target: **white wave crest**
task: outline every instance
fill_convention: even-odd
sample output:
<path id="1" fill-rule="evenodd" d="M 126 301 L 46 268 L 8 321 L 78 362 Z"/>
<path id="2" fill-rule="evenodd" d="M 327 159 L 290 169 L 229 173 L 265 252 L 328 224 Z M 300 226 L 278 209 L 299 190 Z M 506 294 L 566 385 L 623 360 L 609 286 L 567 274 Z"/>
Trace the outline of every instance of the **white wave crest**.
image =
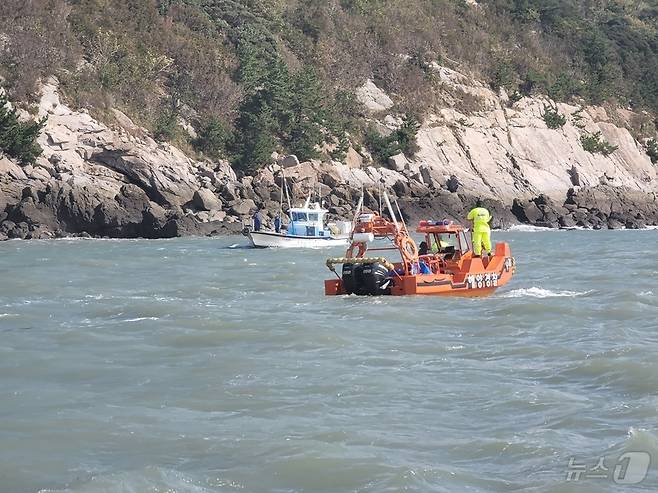
<path id="1" fill-rule="evenodd" d="M 535 226 L 531 225 L 523 224 L 519 224 L 517 225 L 513 225 L 508 228 L 507 231 L 516 232 L 531 232 L 552 231 L 557 231 L 556 229 L 552 228 Z"/>
<path id="2" fill-rule="evenodd" d="M 138 318 L 133 318 L 124 320 L 124 322 L 135 322 L 148 320 L 152 320 L 154 321 L 159 320 L 159 317 L 136 317 Z"/>
<path id="3" fill-rule="evenodd" d="M 81 482 L 65 489 L 41 489 L 38 493 L 103 493 L 164 492 L 199 493 L 209 493 L 213 491 L 218 491 L 215 487 L 228 488 L 232 491 L 243 489 L 243 484 L 221 478 L 207 480 L 208 484 L 212 489 L 207 488 L 192 478 L 177 471 L 150 466 L 140 470 L 103 475 L 92 475 L 89 480 Z"/>
<path id="4" fill-rule="evenodd" d="M 502 297 L 507 298 L 522 298 L 526 297 L 537 298 L 566 297 L 574 297 L 585 296 L 592 293 L 593 291 L 578 292 L 576 291 L 553 291 L 538 287 L 533 287 L 529 288 L 523 288 L 514 290 L 503 294 Z"/>

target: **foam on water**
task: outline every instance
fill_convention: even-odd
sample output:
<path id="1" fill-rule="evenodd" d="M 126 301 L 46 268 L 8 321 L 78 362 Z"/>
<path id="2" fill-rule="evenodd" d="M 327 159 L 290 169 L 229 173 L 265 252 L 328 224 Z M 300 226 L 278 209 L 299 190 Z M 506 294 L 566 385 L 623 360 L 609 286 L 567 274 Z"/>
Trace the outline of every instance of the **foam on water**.
<path id="1" fill-rule="evenodd" d="M 571 298 L 585 296 L 592 294 L 595 290 L 581 291 L 571 291 L 567 290 L 559 291 L 555 291 L 533 286 L 534 287 L 517 289 L 501 294 L 500 297 L 507 298 L 542 298 L 565 297 Z"/>
<path id="2" fill-rule="evenodd" d="M 644 451 L 650 453 L 654 459 L 658 459 L 658 436 L 655 432 L 642 428 L 631 427 L 628 431 L 628 435 L 626 440 L 622 442 L 621 447 L 624 452 L 631 451 Z"/>
<path id="3" fill-rule="evenodd" d="M 124 473 L 100 475 L 95 475 L 84 481 L 78 481 L 73 485 L 64 489 L 41 489 L 38 493 L 140 493 L 144 492 L 163 493 L 207 493 L 220 491 L 209 485 L 203 486 L 191 478 L 177 471 L 156 467 L 148 467 L 143 469 Z M 212 486 L 238 487 L 241 485 L 223 484 L 219 481 Z"/>
<path id="4" fill-rule="evenodd" d="M 536 226 L 523 224 L 519 224 L 517 225 L 513 225 L 508 228 L 507 231 L 514 232 L 546 232 L 559 231 L 559 230 L 552 228 Z"/>

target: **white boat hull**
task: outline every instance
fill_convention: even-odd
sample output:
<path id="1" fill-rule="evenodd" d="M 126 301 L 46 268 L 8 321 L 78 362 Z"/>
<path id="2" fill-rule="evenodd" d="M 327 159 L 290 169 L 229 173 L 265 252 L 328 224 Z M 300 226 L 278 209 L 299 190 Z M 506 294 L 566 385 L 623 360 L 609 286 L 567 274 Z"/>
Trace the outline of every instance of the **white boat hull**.
<path id="1" fill-rule="evenodd" d="M 244 233 L 249 239 L 254 247 L 259 248 L 322 248 L 340 246 L 347 246 L 350 241 L 348 237 L 316 237 L 294 236 L 268 231 L 262 231 L 256 232 L 250 231 Z"/>

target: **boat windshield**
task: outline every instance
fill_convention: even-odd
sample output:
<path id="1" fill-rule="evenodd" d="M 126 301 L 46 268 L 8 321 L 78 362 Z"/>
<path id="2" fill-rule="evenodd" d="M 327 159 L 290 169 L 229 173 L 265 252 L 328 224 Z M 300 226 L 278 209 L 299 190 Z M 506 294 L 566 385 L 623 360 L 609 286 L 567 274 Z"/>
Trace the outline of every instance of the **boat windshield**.
<path id="1" fill-rule="evenodd" d="M 437 233 L 431 233 L 426 236 L 425 240 L 431 253 L 451 253 L 463 251 L 458 237 L 456 233 L 445 233 L 441 234 Z"/>
<path id="2" fill-rule="evenodd" d="M 292 220 L 295 221 L 307 221 L 307 214 L 304 212 L 299 212 L 293 211 L 292 214 Z"/>

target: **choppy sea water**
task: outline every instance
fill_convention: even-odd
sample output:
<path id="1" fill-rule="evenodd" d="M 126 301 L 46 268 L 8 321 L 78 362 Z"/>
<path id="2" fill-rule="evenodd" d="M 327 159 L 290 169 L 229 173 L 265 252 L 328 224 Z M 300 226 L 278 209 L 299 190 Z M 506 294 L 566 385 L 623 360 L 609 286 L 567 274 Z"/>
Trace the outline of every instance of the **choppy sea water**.
<path id="1" fill-rule="evenodd" d="M 244 243 L 242 237 L 149 241 L 71 240 L 0 243 L 0 493 L 37 492 L 314 492 L 605 492 L 658 490 L 658 231 L 495 232 L 494 238 L 510 241 L 519 269 L 512 283 L 488 299 L 324 297 L 322 280 L 329 277 L 323 260 L 339 251 L 271 251 L 229 247 Z M 643 461 L 647 453 L 652 462 L 643 480 Z"/>

